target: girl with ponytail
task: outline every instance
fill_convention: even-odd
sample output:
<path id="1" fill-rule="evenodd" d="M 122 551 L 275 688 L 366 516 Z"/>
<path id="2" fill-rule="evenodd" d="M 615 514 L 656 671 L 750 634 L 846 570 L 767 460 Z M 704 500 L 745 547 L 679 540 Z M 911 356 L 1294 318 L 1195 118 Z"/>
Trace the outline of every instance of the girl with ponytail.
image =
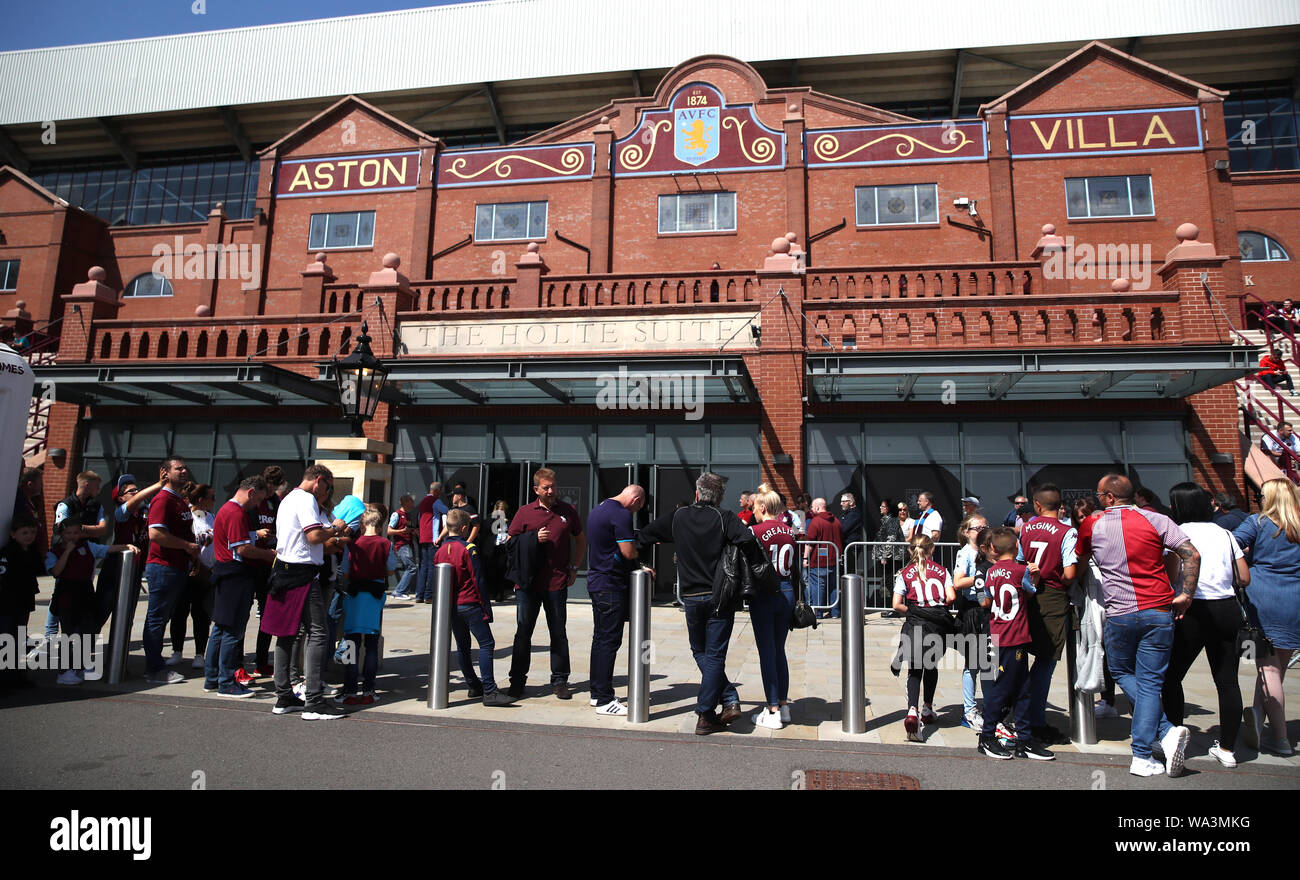
<path id="1" fill-rule="evenodd" d="M 934 722 L 937 718 L 931 706 L 937 685 L 938 665 L 946 649 L 946 638 L 953 633 L 952 619 L 947 609 L 955 600 L 956 594 L 950 573 L 931 559 L 935 545 L 929 535 L 917 534 L 911 539 L 908 552 L 910 564 L 900 572 L 895 581 L 893 605 L 895 611 L 906 615 L 901 634 L 899 657 L 907 660 L 909 668 L 907 682 L 908 714 L 904 721 L 906 740 L 921 743 L 924 724 Z M 918 704 L 923 685 L 924 700 Z M 899 668 L 897 659 L 893 671 L 897 674 Z"/>

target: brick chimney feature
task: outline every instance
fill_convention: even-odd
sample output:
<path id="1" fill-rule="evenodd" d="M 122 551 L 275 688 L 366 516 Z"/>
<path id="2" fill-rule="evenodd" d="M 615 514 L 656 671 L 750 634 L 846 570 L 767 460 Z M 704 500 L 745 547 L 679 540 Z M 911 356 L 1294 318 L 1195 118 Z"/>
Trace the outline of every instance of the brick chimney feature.
<path id="1" fill-rule="evenodd" d="M 530 309 L 539 309 L 545 306 L 542 300 L 541 279 L 548 271 L 537 242 L 530 242 L 527 246 L 526 251 L 516 264 L 517 276 L 516 295 L 521 308 Z"/>
<path id="2" fill-rule="evenodd" d="M 299 312 L 303 314 L 322 314 L 325 310 L 323 286 L 335 281 L 336 277 L 326 263 L 326 253 L 320 252 L 315 255 L 314 261 L 300 272 L 302 282 Z"/>

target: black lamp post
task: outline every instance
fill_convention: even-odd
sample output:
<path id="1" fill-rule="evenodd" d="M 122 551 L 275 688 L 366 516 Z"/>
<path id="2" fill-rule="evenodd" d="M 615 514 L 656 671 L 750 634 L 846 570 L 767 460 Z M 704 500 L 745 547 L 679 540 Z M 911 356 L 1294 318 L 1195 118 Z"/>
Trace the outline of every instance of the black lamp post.
<path id="1" fill-rule="evenodd" d="M 334 369 L 343 419 L 352 423 L 354 436 L 364 436 L 361 425 L 372 419 L 390 370 L 371 351 L 367 323 L 363 322 L 361 332 L 351 353 L 341 359 L 334 357 Z"/>

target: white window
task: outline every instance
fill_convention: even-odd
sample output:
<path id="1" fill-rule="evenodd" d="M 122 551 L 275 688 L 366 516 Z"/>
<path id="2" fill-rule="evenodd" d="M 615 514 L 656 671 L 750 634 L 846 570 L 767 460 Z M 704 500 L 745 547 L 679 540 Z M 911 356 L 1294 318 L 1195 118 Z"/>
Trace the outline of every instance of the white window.
<path id="1" fill-rule="evenodd" d="M 535 239 L 545 239 L 547 232 L 547 201 L 476 205 L 474 241 L 501 241 Z"/>
<path id="2" fill-rule="evenodd" d="M 672 194 L 659 196 L 658 213 L 658 233 L 719 232 L 736 230 L 735 192 L 712 192 L 706 193 Z"/>
<path id="3" fill-rule="evenodd" d="M 1066 178 L 1067 218 L 1078 219 L 1100 217 L 1125 217 L 1154 216 L 1154 210 L 1150 175 Z"/>
<path id="4" fill-rule="evenodd" d="M 165 277 L 151 273 L 145 273 L 134 278 L 126 287 L 123 294 L 124 297 L 169 297 L 173 295 L 173 291 L 169 281 Z"/>
<path id="5" fill-rule="evenodd" d="M 884 186 L 864 186 L 855 188 L 856 222 L 858 226 L 896 225 L 938 223 L 937 184 L 903 184 Z"/>
<path id="6" fill-rule="evenodd" d="M 1239 232 L 1238 237 L 1239 250 L 1242 262 L 1269 261 L 1288 261 L 1289 257 L 1280 244 L 1269 236 L 1254 232 Z"/>
<path id="7" fill-rule="evenodd" d="M 0 291 L 12 291 L 17 289 L 17 282 L 20 260 L 0 260 Z"/>
<path id="8" fill-rule="evenodd" d="M 373 247 L 375 212 L 369 211 L 340 213 L 316 214 L 311 216 L 309 232 L 309 250 L 344 248 Z"/>

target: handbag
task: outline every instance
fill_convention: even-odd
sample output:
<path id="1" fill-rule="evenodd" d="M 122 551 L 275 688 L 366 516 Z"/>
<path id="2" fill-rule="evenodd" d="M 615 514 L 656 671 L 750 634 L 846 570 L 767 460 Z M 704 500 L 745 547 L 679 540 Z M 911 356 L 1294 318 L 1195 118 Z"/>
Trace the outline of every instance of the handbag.
<path id="1" fill-rule="evenodd" d="M 1234 594 L 1242 620 L 1237 633 L 1235 643 L 1238 656 L 1243 659 L 1251 660 L 1269 657 L 1274 654 L 1274 646 L 1261 627 L 1253 624 L 1245 608 L 1242 596 L 1243 592 L 1238 575 L 1232 548 L 1233 537 L 1229 534 L 1230 548 L 1228 556 Z"/>
<path id="2" fill-rule="evenodd" d="M 798 579 L 798 591 L 791 617 L 790 626 L 791 630 L 806 628 L 810 626 L 815 629 L 818 625 L 816 613 L 804 598 L 802 579 Z"/>

